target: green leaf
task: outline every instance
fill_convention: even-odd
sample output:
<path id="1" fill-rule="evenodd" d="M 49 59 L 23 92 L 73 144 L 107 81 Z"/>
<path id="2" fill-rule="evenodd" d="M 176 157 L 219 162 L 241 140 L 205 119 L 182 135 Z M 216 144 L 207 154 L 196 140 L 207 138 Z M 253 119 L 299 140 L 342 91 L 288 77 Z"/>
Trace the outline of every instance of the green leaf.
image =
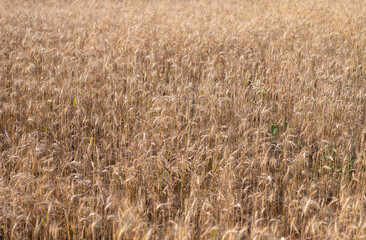
<path id="1" fill-rule="evenodd" d="M 41 217 L 41 221 L 40 226 L 42 227 L 45 221 L 44 220 L 44 214 L 42 214 Z"/>
<path id="2" fill-rule="evenodd" d="M 229 98 L 231 97 L 231 94 L 228 90 L 226 93 Z"/>
<path id="3" fill-rule="evenodd" d="M 279 126 L 277 124 L 273 123 L 271 125 L 271 132 L 272 134 L 276 134 L 278 132 L 279 128 Z"/>

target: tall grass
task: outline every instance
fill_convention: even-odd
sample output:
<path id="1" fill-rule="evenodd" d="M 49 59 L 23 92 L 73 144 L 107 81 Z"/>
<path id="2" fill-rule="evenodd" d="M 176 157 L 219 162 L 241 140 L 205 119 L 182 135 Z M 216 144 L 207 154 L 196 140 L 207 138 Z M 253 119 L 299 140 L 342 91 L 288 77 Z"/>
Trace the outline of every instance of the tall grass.
<path id="1" fill-rule="evenodd" d="M 301 239 L 361 239 L 366 237 L 366 124 L 366 4 L 363 0 L 327 1 L 155 1 L 12 1 L 0 0 L 0 239 Z"/>

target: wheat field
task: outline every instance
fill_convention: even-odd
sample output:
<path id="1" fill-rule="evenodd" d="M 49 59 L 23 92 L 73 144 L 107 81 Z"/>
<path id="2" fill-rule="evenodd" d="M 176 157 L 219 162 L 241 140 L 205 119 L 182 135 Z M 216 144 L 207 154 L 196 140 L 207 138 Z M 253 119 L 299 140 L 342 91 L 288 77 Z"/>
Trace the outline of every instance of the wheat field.
<path id="1" fill-rule="evenodd" d="M 235 0 L 230 1 L 188 0 L 128 1 L 106 0 L 78 1 L 0 0 L 0 239 L 366 239 L 366 2 L 362 0 L 305 1 Z"/>

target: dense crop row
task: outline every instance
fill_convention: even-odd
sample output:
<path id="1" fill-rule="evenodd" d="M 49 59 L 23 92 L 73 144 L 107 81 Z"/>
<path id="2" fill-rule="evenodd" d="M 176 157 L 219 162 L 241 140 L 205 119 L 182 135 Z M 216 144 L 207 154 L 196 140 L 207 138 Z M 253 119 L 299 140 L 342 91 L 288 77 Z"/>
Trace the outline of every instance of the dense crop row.
<path id="1" fill-rule="evenodd" d="M 364 0 L 328 1 L 172 1 L 12 1 L 0 0 L 0 239 L 133 239 L 250 239 L 284 238 L 289 239 L 361 239 L 366 237 L 366 57 L 366 4 Z"/>

